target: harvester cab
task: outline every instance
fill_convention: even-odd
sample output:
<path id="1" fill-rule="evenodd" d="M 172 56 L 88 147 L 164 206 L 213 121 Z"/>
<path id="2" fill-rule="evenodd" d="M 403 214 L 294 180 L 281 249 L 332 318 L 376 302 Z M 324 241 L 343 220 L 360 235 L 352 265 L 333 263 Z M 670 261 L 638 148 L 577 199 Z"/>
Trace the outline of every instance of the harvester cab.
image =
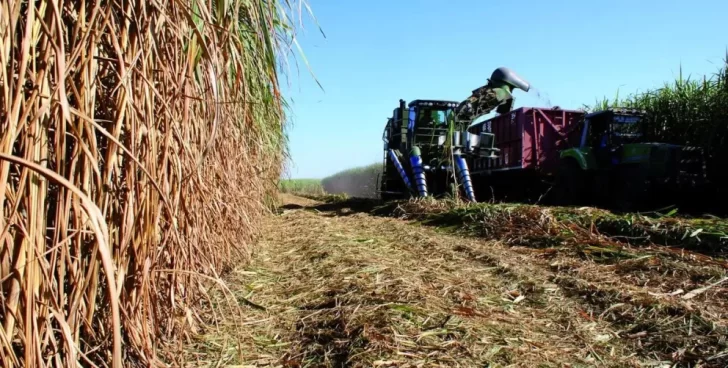
<path id="1" fill-rule="evenodd" d="M 403 198 L 451 195 L 456 194 L 457 189 L 450 179 L 456 173 L 457 182 L 462 185 L 465 196 L 472 201 L 476 201 L 465 156 L 496 158 L 498 150 L 494 146 L 494 136 L 490 133 L 471 134 L 466 129 L 477 118 L 495 109 L 500 113 L 509 112 L 513 102 L 512 91 L 517 88 L 528 91 L 530 87 L 528 83 L 513 72 L 506 68 L 498 68 L 493 73 L 487 84 L 473 91 L 469 98 L 461 102 L 442 100 L 415 100 L 407 104 L 403 99 L 388 119 L 383 133 L 384 149 L 383 173 L 380 179 L 380 191 L 382 200 Z"/>

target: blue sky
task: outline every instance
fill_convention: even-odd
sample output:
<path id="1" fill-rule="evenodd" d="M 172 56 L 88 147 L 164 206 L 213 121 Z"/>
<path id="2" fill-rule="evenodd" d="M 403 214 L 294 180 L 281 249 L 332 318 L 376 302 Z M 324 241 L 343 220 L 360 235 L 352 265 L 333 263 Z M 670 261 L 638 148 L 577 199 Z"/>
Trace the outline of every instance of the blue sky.
<path id="1" fill-rule="evenodd" d="M 344 0 L 307 0 L 325 34 L 324 38 L 309 17 L 303 16 L 303 29 L 299 29 L 299 41 L 312 70 L 324 90 L 319 88 L 301 58 L 297 56 L 298 71 L 292 59 L 288 74 L 282 81 L 284 96 L 291 102 L 289 134 L 291 157 L 287 175 L 293 178 L 321 178 L 348 168 L 382 161 L 382 129 L 400 98 L 410 101 L 419 98 L 462 100 L 474 89 L 484 84 L 494 69 L 501 66 L 510 67 L 533 85 L 531 92 L 516 91 L 516 106 L 560 106 L 564 108 L 577 108 L 605 97 L 613 98 L 619 89 L 620 96 L 659 86 L 678 75 L 680 64 L 684 74 L 699 76 L 715 72 L 725 56 L 728 45 L 728 0 L 661 1 L 645 0 L 575 1 L 397 0 L 348 1 Z"/>

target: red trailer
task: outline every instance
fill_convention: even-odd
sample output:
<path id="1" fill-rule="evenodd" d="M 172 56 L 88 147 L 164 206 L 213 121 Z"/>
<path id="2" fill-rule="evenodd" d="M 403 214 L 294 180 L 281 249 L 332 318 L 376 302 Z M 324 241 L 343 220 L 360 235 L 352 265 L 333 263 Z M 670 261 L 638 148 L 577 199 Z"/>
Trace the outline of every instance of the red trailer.
<path id="1" fill-rule="evenodd" d="M 473 174 L 485 172 L 491 173 L 501 171 L 520 169 L 542 171 L 546 173 L 555 169 L 559 161 L 559 151 L 571 147 L 579 142 L 578 132 L 573 129 L 578 122 L 583 118 L 585 112 L 572 110 L 550 109 L 531 107 L 523 107 L 505 114 L 495 117 L 472 126 L 468 129 L 470 133 L 477 134 L 484 132 L 494 133 L 495 139 L 495 146 L 500 149 L 499 158 L 492 160 L 484 158 L 475 160 L 472 164 L 471 170 Z"/>
<path id="2" fill-rule="evenodd" d="M 495 147 L 501 150 L 497 159 L 475 158 L 469 164 L 478 196 L 483 197 L 492 194 L 513 197 L 533 189 L 526 184 L 538 184 L 543 178 L 555 173 L 559 164 L 559 151 L 578 145 L 580 132 L 576 125 L 582 120 L 585 113 L 581 111 L 530 107 L 523 107 L 474 125 L 468 129 L 470 133 L 478 135 L 482 132 L 494 133 L 495 139 Z"/>

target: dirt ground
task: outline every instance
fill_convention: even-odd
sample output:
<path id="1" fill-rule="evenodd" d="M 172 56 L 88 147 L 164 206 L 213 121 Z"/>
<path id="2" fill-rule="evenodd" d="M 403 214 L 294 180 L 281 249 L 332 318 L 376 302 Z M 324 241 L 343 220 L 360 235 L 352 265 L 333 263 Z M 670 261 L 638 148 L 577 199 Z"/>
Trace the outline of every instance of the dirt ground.
<path id="1" fill-rule="evenodd" d="M 347 208 L 318 207 L 316 201 L 285 195 L 281 211 L 267 222 L 264 236 L 250 264 L 233 271 L 226 281 L 229 290 L 210 304 L 237 303 L 245 308 L 241 316 L 216 316 L 216 327 L 203 331 L 183 349 L 189 367 L 626 367 L 728 367 L 728 345 L 725 332 L 728 294 L 725 283 L 698 290 L 725 276 L 725 270 L 641 254 L 611 262 L 579 258 L 579 255 L 503 244 L 502 240 L 459 236 L 393 218 L 377 217 Z M 653 274 L 660 274 L 665 283 L 651 284 Z M 696 290 L 691 298 L 679 297 Z"/>

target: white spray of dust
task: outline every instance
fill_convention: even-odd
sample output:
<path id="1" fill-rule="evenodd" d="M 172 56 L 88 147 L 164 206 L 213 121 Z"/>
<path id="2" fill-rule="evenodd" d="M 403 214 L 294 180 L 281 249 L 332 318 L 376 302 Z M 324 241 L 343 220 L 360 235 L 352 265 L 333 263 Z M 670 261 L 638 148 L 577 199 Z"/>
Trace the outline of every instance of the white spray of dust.
<path id="1" fill-rule="evenodd" d="M 546 105 L 548 108 L 553 107 L 552 103 L 551 103 L 549 95 L 547 93 L 543 92 L 538 89 L 532 86 L 529 92 L 529 93 L 533 93 L 538 99 L 540 101 Z"/>

